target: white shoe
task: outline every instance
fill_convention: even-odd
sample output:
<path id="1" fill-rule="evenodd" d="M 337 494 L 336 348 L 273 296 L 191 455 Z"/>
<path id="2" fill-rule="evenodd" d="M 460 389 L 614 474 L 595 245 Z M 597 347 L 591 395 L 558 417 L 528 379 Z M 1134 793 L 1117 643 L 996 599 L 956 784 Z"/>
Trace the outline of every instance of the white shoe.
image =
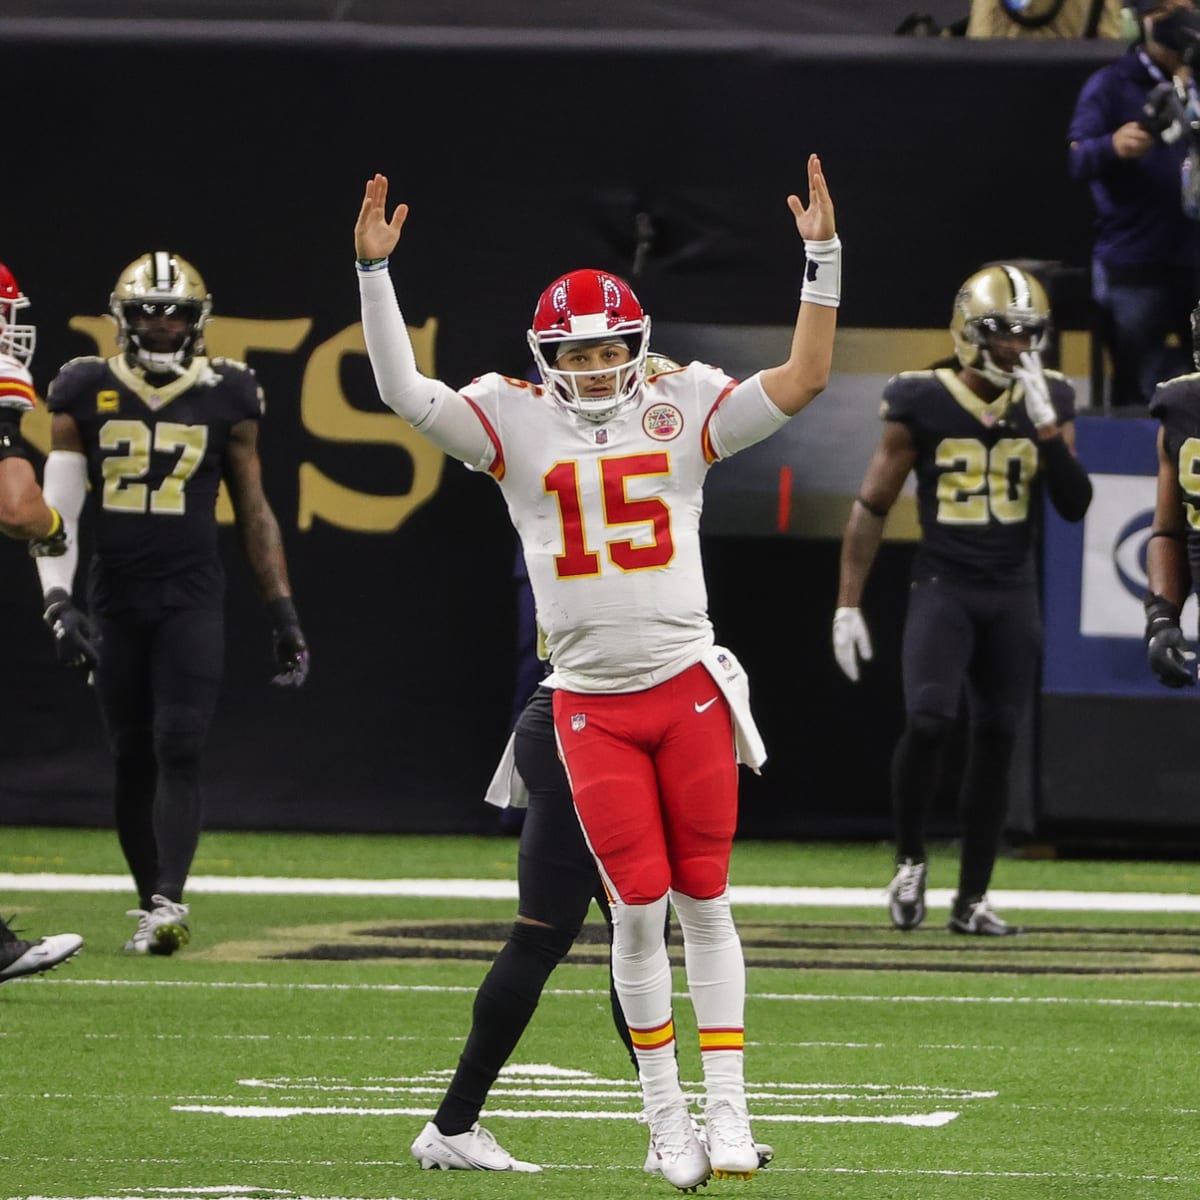
<path id="1" fill-rule="evenodd" d="M 704 1104 L 706 1140 L 713 1175 L 717 1178 L 750 1179 L 759 1168 L 759 1155 L 751 1130 L 748 1114 L 743 1105 L 724 1098 L 708 1099 Z"/>
<path id="2" fill-rule="evenodd" d="M 539 1172 L 543 1169 L 538 1165 L 518 1160 L 501 1147 L 491 1133 L 476 1123 L 465 1133 L 445 1136 L 431 1120 L 411 1145 L 411 1151 L 422 1169 Z"/>
<path id="3" fill-rule="evenodd" d="M 652 1175 L 661 1174 L 661 1166 L 651 1138 L 643 1168 L 644 1173 Z M 774 1158 L 775 1152 L 771 1144 L 754 1142 L 755 1150 L 758 1157 L 758 1169 L 764 1169 Z M 697 1129 L 698 1139 L 707 1152 L 707 1132 L 702 1126 Z"/>
<path id="4" fill-rule="evenodd" d="M 139 909 L 129 910 L 126 915 L 138 918 L 138 924 L 133 936 L 123 945 L 126 952 L 170 955 L 190 940 L 190 931 L 186 919 L 189 914 L 189 905 L 172 901 L 160 895 L 153 895 L 151 899 L 154 906 L 150 911 Z"/>
<path id="5" fill-rule="evenodd" d="M 11 935 L 0 940 L 0 982 L 52 969 L 74 955 L 83 944 L 83 939 L 77 934 L 46 935 L 34 943 Z"/>
<path id="6" fill-rule="evenodd" d="M 650 1151 L 645 1169 L 648 1173 L 659 1174 L 682 1191 L 689 1192 L 706 1183 L 712 1173 L 707 1152 L 698 1135 L 695 1123 L 685 1101 L 681 1100 L 646 1112 L 645 1117 L 650 1129 Z M 657 1168 L 651 1172 L 649 1164 L 651 1153 L 657 1160 Z"/>

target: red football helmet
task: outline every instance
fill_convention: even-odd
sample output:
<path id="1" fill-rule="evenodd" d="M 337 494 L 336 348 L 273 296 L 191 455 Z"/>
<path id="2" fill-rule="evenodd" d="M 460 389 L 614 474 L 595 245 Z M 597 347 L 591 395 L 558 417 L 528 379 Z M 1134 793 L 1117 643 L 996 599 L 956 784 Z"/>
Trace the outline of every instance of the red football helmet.
<path id="1" fill-rule="evenodd" d="M 22 292 L 10 269 L 0 262 L 0 354 L 7 355 L 27 366 L 32 359 L 36 338 L 36 328 L 30 324 L 17 324 L 15 320 L 18 310 L 29 306 L 30 301 Z"/>
<path id="2" fill-rule="evenodd" d="M 627 283 L 613 274 L 593 269 L 581 269 L 559 277 L 540 295 L 527 337 L 538 370 L 555 399 L 569 410 L 593 421 L 604 421 L 620 410 L 636 402 L 644 379 L 651 321 Z M 582 394 L 579 386 L 611 371 L 563 371 L 551 366 L 565 342 L 591 342 L 621 336 L 630 349 L 631 360 L 616 369 L 616 385 L 611 396 L 591 397 Z"/>

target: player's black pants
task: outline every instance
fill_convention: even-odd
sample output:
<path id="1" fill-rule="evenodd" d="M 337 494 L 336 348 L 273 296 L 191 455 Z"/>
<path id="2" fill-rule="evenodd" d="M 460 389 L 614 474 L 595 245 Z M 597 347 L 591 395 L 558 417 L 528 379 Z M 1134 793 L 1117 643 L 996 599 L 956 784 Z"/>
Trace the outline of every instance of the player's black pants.
<path id="1" fill-rule="evenodd" d="M 150 909 L 155 893 L 179 902 L 195 854 L 203 817 L 200 777 L 201 753 L 216 703 L 221 680 L 224 638 L 223 613 L 217 606 L 200 609 L 168 609 L 95 618 L 101 638 L 100 662 L 95 671 L 95 686 L 115 766 L 115 819 L 119 840 L 137 889 L 141 908 Z"/>
<path id="2" fill-rule="evenodd" d="M 948 742 L 953 734 L 964 689 L 966 693 L 969 736 L 966 767 L 961 791 L 962 839 L 958 896 L 978 899 L 989 885 L 1007 808 L 1010 768 L 1020 718 L 1033 699 L 1043 632 L 1034 586 L 998 587 L 931 579 L 914 582 L 910 593 L 903 638 L 902 669 L 907 723 L 891 763 L 897 858 L 926 859 L 925 828 L 930 802 L 936 793 Z"/>
<path id="3" fill-rule="evenodd" d="M 554 738 L 551 690 L 538 687 L 515 724 L 516 766 L 529 791 L 529 805 L 520 835 L 518 873 L 520 916 L 528 920 L 516 922 L 475 997 L 472 1026 L 454 1077 L 433 1120 L 446 1136 L 463 1132 L 474 1123 L 499 1072 L 512 1053 L 533 1014 L 550 973 L 566 955 L 582 927 L 591 901 L 597 900 L 611 933 L 611 912 L 594 862 L 582 835 Z M 615 990 L 609 990 L 614 1021 L 636 1071 L 636 1060 Z"/>

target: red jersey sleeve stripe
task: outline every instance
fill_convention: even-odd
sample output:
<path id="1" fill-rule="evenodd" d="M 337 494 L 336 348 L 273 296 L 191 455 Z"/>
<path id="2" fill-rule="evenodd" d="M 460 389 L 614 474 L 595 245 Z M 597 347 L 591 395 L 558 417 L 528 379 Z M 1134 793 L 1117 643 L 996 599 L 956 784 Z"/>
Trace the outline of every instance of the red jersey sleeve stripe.
<path id="1" fill-rule="evenodd" d="M 473 410 L 483 426 L 495 450 L 495 455 L 492 463 L 488 469 L 490 474 L 498 481 L 504 479 L 505 465 L 503 450 L 498 435 L 490 422 L 480 408 L 468 397 L 463 397 Z"/>
<path id="2" fill-rule="evenodd" d="M 37 400 L 36 393 L 31 385 L 21 380 L 8 377 L 0 377 L 0 398 L 9 397 L 18 398 L 25 401 L 32 407 L 37 407 Z"/>
<path id="3" fill-rule="evenodd" d="M 712 446 L 709 430 L 711 421 L 717 410 L 731 392 L 737 385 L 737 381 L 731 381 L 729 385 L 721 392 L 712 406 L 703 423 L 701 434 L 702 450 L 706 461 L 709 465 L 716 461 L 717 455 Z"/>

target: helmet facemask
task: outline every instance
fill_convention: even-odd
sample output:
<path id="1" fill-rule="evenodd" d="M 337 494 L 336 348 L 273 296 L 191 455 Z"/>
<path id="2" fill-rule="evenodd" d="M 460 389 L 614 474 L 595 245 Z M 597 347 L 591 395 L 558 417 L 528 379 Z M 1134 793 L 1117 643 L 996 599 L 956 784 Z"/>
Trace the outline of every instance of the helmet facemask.
<path id="1" fill-rule="evenodd" d="M 32 359 L 36 342 L 36 327 L 31 324 L 19 324 L 14 320 L 18 310 L 29 306 L 29 300 L 22 295 L 15 299 L 0 296 L 0 355 L 6 355 L 27 367 Z"/>
<path id="2" fill-rule="evenodd" d="M 1006 389 L 1012 384 L 1013 368 L 1006 369 L 993 358 L 992 340 L 1029 336 L 1029 351 L 1040 353 L 1049 342 L 1049 325 L 1047 320 L 1032 313 L 1025 317 L 1015 316 L 1010 310 L 1004 314 L 991 314 L 968 321 L 964 326 L 963 334 L 966 340 L 978 348 L 977 360 L 969 365 L 995 386 Z"/>
<path id="3" fill-rule="evenodd" d="M 566 409 L 589 420 L 600 422 L 607 420 L 636 403 L 645 378 L 648 344 L 649 318 L 644 318 L 642 333 L 610 338 L 538 338 L 532 329 L 528 334 L 529 345 L 539 372 L 555 400 Z M 550 365 L 547 352 L 556 364 L 567 349 L 580 344 L 590 346 L 607 344 L 618 340 L 630 349 L 630 357 L 625 363 L 593 370 L 569 370 Z M 594 381 L 607 378 L 613 379 L 613 389 L 608 395 L 589 395 L 586 390 Z"/>
<path id="4" fill-rule="evenodd" d="M 155 374 L 183 374 L 194 355 L 204 353 L 203 328 L 211 312 L 211 299 L 199 274 L 186 260 L 166 252 L 154 252 L 143 256 L 127 267 L 119 279 L 110 299 L 110 312 L 118 324 L 118 344 L 142 369 Z M 178 330 L 153 330 L 139 327 L 143 322 L 165 317 L 181 318 L 185 324 Z"/>
<path id="5" fill-rule="evenodd" d="M 31 324 L 19 324 L 16 320 L 17 312 L 30 306 L 29 298 L 25 296 L 9 268 L 0 262 L 0 355 L 5 355 L 28 367 L 33 355 L 36 339 L 36 328 Z"/>

